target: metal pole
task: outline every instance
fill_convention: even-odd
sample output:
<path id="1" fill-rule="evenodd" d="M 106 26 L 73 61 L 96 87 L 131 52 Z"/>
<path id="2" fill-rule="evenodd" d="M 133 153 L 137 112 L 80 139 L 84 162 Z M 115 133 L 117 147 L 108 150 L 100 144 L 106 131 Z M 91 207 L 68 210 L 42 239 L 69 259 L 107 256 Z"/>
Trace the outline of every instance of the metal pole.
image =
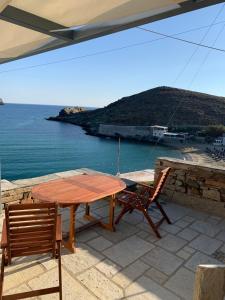
<path id="1" fill-rule="evenodd" d="M 118 146 L 117 161 L 117 172 L 116 176 L 118 176 L 119 178 L 120 174 L 120 135 L 118 135 Z"/>

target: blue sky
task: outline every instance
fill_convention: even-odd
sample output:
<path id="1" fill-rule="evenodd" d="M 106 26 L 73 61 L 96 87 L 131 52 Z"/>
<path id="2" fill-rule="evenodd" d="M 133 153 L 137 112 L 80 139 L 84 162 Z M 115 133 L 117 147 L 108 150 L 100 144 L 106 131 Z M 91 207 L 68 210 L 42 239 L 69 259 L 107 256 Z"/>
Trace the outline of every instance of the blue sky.
<path id="1" fill-rule="evenodd" d="M 25 67 L 78 56 L 86 55 L 97 52 L 121 47 L 132 44 L 150 41 L 159 37 L 159 36 L 135 28 L 103 37 L 76 45 L 2 65 L 0 65 L 0 95 L 6 102 L 63 105 L 75 105 L 101 107 L 117 100 L 122 97 L 134 94 L 154 87 L 163 85 L 172 86 L 225 96 L 225 53 L 211 51 L 208 55 L 208 50 L 200 47 L 186 69 L 175 83 L 175 79 L 197 47 L 169 39 L 164 39 L 159 41 L 101 55 L 93 56 L 77 60 L 30 69 L 13 72 L 1 73 L 2 71 Z M 210 25 L 224 4 L 215 6 L 145 25 L 143 27 L 167 34 L 173 34 L 206 25 Z M 225 7 L 215 22 L 224 21 L 220 24 L 212 27 L 204 41 L 205 44 L 212 45 L 219 32 L 221 33 L 214 46 L 225 49 Z M 208 28 L 180 35 L 180 37 L 197 42 L 201 40 L 207 29 Z M 201 65 L 200 73 L 195 75 Z M 190 84 L 194 76 L 195 80 Z M 205 62 L 206 54 L 208 57 Z"/>

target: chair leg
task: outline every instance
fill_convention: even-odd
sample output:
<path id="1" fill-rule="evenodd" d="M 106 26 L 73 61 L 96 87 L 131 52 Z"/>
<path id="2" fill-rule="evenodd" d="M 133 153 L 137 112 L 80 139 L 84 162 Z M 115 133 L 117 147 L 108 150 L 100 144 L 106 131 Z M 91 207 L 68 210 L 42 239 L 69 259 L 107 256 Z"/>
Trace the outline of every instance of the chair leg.
<path id="1" fill-rule="evenodd" d="M 158 201 L 155 201 L 155 202 L 161 213 L 166 220 L 168 224 L 172 224 L 172 223 L 164 210 L 161 205 Z"/>
<path id="2" fill-rule="evenodd" d="M 149 224 L 152 228 L 158 238 L 161 238 L 161 236 L 155 225 L 151 219 L 149 215 L 145 209 L 141 210 L 143 213 Z"/>
<path id="3" fill-rule="evenodd" d="M 130 209 L 130 207 L 124 206 L 124 207 L 116 219 L 115 224 L 118 224 L 125 213 L 126 214 Z"/>
<path id="4" fill-rule="evenodd" d="M 58 250 L 57 248 L 58 252 L 58 267 L 59 283 L 59 299 L 62 300 L 62 276 L 61 261 L 61 244 L 59 241 L 57 244 L 58 248 L 57 246 Z"/>
<path id="5" fill-rule="evenodd" d="M 3 288 L 4 279 L 4 275 L 5 259 L 5 249 L 1 250 L 3 251 L 2 254 L 1 268 L 0 281 L 0 300 L 2 300 Z"/>

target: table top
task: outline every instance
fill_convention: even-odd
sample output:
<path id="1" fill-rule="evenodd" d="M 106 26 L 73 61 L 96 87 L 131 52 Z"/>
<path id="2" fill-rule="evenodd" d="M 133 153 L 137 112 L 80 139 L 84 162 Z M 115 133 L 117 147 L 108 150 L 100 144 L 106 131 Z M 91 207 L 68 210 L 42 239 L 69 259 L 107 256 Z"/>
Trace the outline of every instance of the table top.
<path id="1" fill-rule="evenodd" d="M 40 201 L 53 202 L 64 205 L 69 205 L 85 203 L 89 203 L 100 199 L 117 193 L 121 191 L 126 188 L 126 184 L 118 178 L 112 176 L 102 175 L 97 175 L 77 175 L 66 178 L 54 180 L 44 183 L 40 184 L 36 186 L 32 189 L 32 196 Z"/>

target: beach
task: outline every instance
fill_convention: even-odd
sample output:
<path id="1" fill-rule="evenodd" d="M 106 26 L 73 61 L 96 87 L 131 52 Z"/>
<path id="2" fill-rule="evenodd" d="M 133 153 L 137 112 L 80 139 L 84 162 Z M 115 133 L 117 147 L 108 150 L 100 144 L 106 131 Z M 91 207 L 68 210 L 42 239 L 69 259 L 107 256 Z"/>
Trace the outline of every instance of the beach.
<path id="1" fill-rule="evenodd" d="M 207 144 L 194 143 L 181 148 L 180 149 L 180 150 L 183 154 L 185 159 L 188 160 L 195 162 L 199 164 L 209 164 L 214 166 L 225 167 L 225 162 L 221 160 L 219 161 L 215 161 L 211 156 L 210 157 L 206 151 L 207 145 Z"/>

